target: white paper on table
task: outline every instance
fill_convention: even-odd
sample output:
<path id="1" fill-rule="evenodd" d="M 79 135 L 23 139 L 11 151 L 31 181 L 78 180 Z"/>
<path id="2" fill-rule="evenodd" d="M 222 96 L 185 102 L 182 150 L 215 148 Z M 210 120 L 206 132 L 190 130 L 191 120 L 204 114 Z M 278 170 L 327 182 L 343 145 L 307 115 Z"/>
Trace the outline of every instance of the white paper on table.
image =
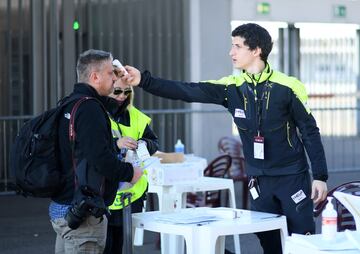
<path id="1" fill-rule="evenodd" d="M 162 214 L 155 218 L 156 221 L 159 221 L 174 224 L 195 224 L 199 223 L 210 222 L 222 219 L 214 215 L 199 214 L 180 212 L 174 212 L 176 213 Z"/>
<path id="2" fill-rule="evenodd" d="M 325 250 L 329 251 L 350 250 L 356 249 L 356 248 L 349 240 L 345 234 L 345 232 L 338 232 L 336 235 L 335 239 L 334 239 L 330 241 L 328 240 L 324 240 L 322 235 L 321 234 L 311 235 L 307 235 L 295 234 L 293 233 L 289 239 L 293 242 L 300 245 L 316 250 Z"/>
<path id="3" fill-rule="evenodd" d="M 360 229 L 360 196 L 356 196 L 351 194 L 342 192 L 337 192 L 337 191 L 333 193 L 333 194 L 344 207 L 351 213 L 354 218 L 356 224 L 356 228 L 359 229 Z"/>
<path id="4" fill-rule="evenodd" d="M 242 213 L 238 213 L 236 209 L 226 208 L 222 207 L 216 208 L 212 208 L 202 207 L 204 208 L 187 209 L 178 211 L 171 213 L 162 214 L 158 216 L 155 220 L 169 223 L 178 224 L 186 224 L 201 223 L 221 220 L 226 219 L 234 219 L 242 217 L 243 215 Z"/>
<path id="5" fill-rule="evenodd" d="M 243 214 L 237 210 L 222 207 L 218 207 L 216 208 L 203 208 L 207 214 L 211 214 L 221 218 L 224 219 L 233 219 L 238 218 Z"/>

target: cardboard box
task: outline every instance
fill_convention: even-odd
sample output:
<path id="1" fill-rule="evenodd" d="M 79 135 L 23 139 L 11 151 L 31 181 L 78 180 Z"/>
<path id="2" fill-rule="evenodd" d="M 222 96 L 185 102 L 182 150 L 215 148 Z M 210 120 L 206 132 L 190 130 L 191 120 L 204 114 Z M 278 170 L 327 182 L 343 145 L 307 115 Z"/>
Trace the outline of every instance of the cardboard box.
<path id="1" fill-rule="evenodd" d="M 170 163 L 181 163 L 185 161 L 185 157 L 183 153 L 166 153 L 158 152 L 153 155 L 154 156 L 160 158 L 160 162 L 163 164 Z"/>
<path id="2" fill-rule="evenodd" d="M 160 163 L 159 159 L 153 157 L 146 167 L 146 170 L 148 174 L 148 178 L 149 184 L 158 185 L 172 185 L 180 183 L 185 183 L 197 181 L 201 177 L 203 177 L 203 172 L 207 165 L 206 159 L 194 156 L 183 156 L 184 161 L 180 163 L 165 163 L 167 164 Z"/>

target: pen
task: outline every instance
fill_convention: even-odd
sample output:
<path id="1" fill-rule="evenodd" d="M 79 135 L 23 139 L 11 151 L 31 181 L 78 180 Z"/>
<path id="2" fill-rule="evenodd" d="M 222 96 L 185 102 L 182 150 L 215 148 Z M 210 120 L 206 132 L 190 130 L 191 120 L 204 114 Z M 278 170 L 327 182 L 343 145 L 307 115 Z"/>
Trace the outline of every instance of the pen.
<path id="1" fill-rule="evenodd" d="M 259 218 L 261 219 L 265 219 L 278 218 L 282 216 L 283 215 L 272 215 L 274 216 L 270 216 Z"/>
<path id="2" fill-rule="evenodd" d="M 200 226 L 201 226 L 209 224 L 211 222 L 204 222 L 202 223 L 198 223 L 195 225 Z"/>

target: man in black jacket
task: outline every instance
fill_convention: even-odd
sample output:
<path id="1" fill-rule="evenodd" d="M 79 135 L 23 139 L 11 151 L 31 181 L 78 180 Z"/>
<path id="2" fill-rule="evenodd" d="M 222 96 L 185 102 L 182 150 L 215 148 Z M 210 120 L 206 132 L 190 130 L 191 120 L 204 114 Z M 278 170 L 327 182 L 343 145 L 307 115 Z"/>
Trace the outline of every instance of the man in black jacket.
<path id="1" fill-rule="evenodd" d="M 238 26 L 232 33 L 232 46 L 229 54 L 232 60 L 234 68 L 240 71 L 240 75 L 231 75 L 215 80 L 188 83 L 161 79 L 153 77 L 146 71 L 142 74 L 135 68 L 127 66 L 128 74 L 124 76 L 123 80 L 132 85 L 138 85 L 150 93 L 167 98 L 183 100 L 189 102 L 213 103 L 224 106 L 232 116 L 242 139 L 247 173 L 250 178 L 251 210 L 287 215 L 289 233 L 295 233 L 304 234 L 315 233 L 315 224 L 313 218 L 313 204 L 326 199 L 327 189 L 326 181 L 328 176 L 325 154 L 316 122 L 307 104 L 308 98 L 304 84 L 295 78 L 274 70 L 270 67 L 267 60 L 272 48 L 272 42 L 270 34 L 262 27 L 253 23 Z M 277 254 L 282 252 L 280 238 L 278 233 L 270 231 L 257 234 L 259 238 L 265 254 Z M 310 158 L 313 179 L 311 183 L 305 148 Z M 125 73 L 120 70 L 120 75 Z"/>
<path id="2" fill-rule="evenodd" d="M 102 96 L 108 96 L 113 90 L 113 85 L 116 78 L 113 72 L 112 55 L 107 52 L 92 49 L 82 53 L 78 59 L 77 68 L 78 83 L 74 87 L 73 93 L 64 100 L 85 97 L 92 97 L 98 100 L 88 100 L 80 104 L 75 116 L 74 128 L 76 135 L 74 149 L 74 159 L 69 139 L 69 125 L 70 113 L 77 100 L 66 106 L 60 119 L 58 132 L 59 136 L 60 157 L 64 179 L 63 188 L 53 197 L 49 207 L 49 213 L 53 227 L 57 235 L 55 253 L 103 253 L 106 240 L 107 219 L 104 213 L 107 207 L 114 199 L 119 181 L 134 183 L 142 176 L 141 168 L 135 168 L 129 163 L 125 163 L 118 160 L 111 133 L 109 119 L 100 102 Z M 76 169 L 72 168 L 75 161 Z"/>

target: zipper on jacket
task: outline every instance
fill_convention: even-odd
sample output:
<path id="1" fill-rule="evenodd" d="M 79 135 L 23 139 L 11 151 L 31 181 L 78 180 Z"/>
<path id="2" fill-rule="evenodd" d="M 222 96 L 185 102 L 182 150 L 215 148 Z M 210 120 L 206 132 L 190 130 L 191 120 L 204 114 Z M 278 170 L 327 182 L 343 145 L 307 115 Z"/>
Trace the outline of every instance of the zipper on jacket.
<path id="1" fill-rule="evenodd" d="M 287 139 L 290 147 L 293 148 L 293 146 L 290 140 L 290 126 L 288 121 L 286 126 L 287 128 Z"/>
<path id="2" fill-rule="evenodd" d="M 269 90 L 267 93 L 267 94 L 266 98 L 267 96 L 266 105 L 266 110 L 268 110 L 269 106 L 270 92 Z"/>
<path id="3" fill-rule="evenodd" d="M 248 104 L 246 96 L 243 94 L 244 104 L 244 110 L 247 111 L 247 102 Z"/>

